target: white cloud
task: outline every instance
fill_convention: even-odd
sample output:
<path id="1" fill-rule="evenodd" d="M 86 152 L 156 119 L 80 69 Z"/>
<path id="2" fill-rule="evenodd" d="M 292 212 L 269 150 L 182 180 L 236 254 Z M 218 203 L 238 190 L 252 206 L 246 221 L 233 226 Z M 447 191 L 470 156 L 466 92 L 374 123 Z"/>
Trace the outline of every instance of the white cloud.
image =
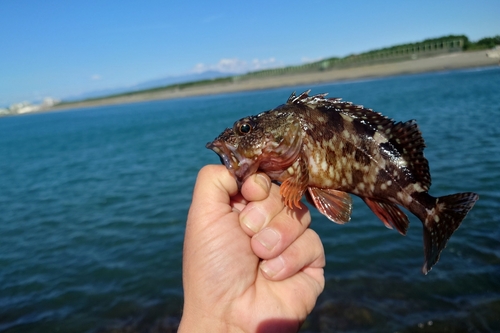
<path id="1" fill-rule="evenodd" d="M 94 74 L 90 76 L 91 80 L 95 81 L 97 80 L 101 80 L 102 78 L 102 76 L 98 74 Z"/>
<path id="2" fill-rule="evenodd" d="M 217 71 L 225 73 L 244 73 L 252 71 L 279 67 L 284 65 L 273 57 L 272 57 L 268 59 L 254 59 L 250 62 L 236 58 L 225 58 L 221 59 L 218 63 L 209 65 L 211 64 L 198 63 L 191 71 L 194 73 L 200 73 L 208 71 Z"/>
<path id="3" fill-rule="evenodd" d="M 278 63 L 274 57 L 272 57 L 268 59 L 259 60 L 261 59 L 254 59 L 252 60 L 252 64 L 253 70 L 257 70 L 275 67 L 279 67 L 281 64 Z"/>

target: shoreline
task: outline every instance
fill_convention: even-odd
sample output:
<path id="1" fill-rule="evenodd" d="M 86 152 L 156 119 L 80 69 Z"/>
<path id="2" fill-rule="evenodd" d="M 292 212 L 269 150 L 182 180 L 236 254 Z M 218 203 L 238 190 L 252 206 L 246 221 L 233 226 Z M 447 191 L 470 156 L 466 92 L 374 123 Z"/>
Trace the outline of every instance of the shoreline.
<path id="1" fill-rule="evenodd" d="M 92 107 L 158 100 L 163 100 L 188 97 L 268 89 L 309 84 L 317 84 L 362 79 L 375 78 L 411 74 L 493 66 L 500 65 L 499 58 L 491 58 L 486 55 L 487 49 L 482 51 L 454 53 L 425 58 L 397 62 L 331 70 L 323 72 L 284 75 L 260 78 L 253 78 L 234 82 L 190 87 L 180 90 L 167 90 L 163 91 L 139 93 L 128 96 L 120 96 L 87 101 L 76 102 L 69 105 L 57 105 L 49 109 L 41 110 L 40 112 L 60 111 L 78 108 Z"/>

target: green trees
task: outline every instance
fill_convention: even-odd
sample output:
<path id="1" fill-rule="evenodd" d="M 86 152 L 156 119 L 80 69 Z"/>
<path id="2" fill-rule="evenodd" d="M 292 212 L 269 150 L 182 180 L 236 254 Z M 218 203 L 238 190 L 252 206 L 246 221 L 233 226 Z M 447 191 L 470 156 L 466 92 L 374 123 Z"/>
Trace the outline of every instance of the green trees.
<path id="1" fill-rule="evenodd" d="M 500 45 L 500 35 L 496 35 L 498 36 L 482 38 L 476 42 L 469 42 L 469 43 L 465 45 L 464 50 L 481 50 L 494 48 L 495 46 Z"/>

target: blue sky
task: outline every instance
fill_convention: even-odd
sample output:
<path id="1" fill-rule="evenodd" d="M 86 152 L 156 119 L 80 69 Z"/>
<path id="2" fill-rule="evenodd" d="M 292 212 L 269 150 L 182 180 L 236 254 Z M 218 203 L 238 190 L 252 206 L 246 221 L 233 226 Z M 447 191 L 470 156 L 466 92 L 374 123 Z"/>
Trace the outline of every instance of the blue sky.
<path id="1" fill-rule="evenodd" d="M 59 98 L 101 89 L 125 87 L 153 79 L 208 70 L 243 72 L 262 68 L 296 64 L 333 56 L 343 56 L 354 53 L 451 34 L 465 34 L 472 40 L 500 34 L 500 2 L 496 0 L 441 0 L 371 1 L 367 0 L 251 1 L 144 1 L 108 0 L 70 1 L 0 0 L 0 107 L 24 100 L 32 101 L 49 96 Z"/>

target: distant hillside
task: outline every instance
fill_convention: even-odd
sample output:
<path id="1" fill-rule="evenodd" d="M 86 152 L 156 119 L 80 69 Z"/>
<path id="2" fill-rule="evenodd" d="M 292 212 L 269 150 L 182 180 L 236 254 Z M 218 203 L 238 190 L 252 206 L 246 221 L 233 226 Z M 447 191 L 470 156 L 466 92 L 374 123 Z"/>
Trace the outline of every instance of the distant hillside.
<path id="1" fill-rule="evenodd" d="M 171 85 L 192 82 L 217 79 L 217 78 L 231 76 L 236 74 L 230 73 L 225 73 L 217 71 L 204 71 L 206 72 L 175 76 L 169 76 L 140 83 L 132 86 L 115 88 L 98 90 L 84 93 L 77 95 L 68 97 L 64 99 L 64 102 L 74 102 L 78 101 L 105 98 L 119 95 L 145 91 L 159 87 L 163 87 Z"/>
<path id="2" fill-rule="evenodd" d="M 490 48 L 500 44 L 500 36 L 484 38 L 476 42 L 471 42 L 466 35 L 452 35 L 424 40 L 420 42 L 404 44 L 378 49 L 358 54 L 353 54 L 342 58 L 333 57 L 310 63 L 296 66 L 292 66 L 256 71 L 241 75 L 235 75 L 217 72 L 208 72 L 180 77 L 170 77 L 163 79 L 149 81 L 124 91 L 80 99 L 79 101 L 96 101 L 110 98 L 127 97 L 142 94 L 156 93 L 164 91 L 180 91 L 188 88 L 205 86 L 213 84 L 227 84 L 259 77 L 274 77 L 284 75 L 291 75 L 330 71 L 330 70 L 351 68 L 376 64 L 389 63 L 425 58 L 434 57 L 438 55 L 471 50 L 475 51 Z M 64 101 L 60 104 L 71 104 L 77 101 Z"/>
<path id="3" fill-rule="evenodd" d="M 327 58 L 322 60 L 302 65 L 282 68 L 265 70 L 251 73 L 248 75 L 257 76 L 261 76 L 287 74 L 305 72 L 322 71 L 341 68 L 356 67 L 362 65 L 369 65 L 381 63 L 387 63 L 435 56 L 440 54 L 463 51 L 470 43 L 468 39 L 465 35 L 451 35 L 438 38 L 428 39 L 420 42 L 397 45 L 369 51 L 358 54 L 352 54 L 342 58 L 336 57 Z"/>

